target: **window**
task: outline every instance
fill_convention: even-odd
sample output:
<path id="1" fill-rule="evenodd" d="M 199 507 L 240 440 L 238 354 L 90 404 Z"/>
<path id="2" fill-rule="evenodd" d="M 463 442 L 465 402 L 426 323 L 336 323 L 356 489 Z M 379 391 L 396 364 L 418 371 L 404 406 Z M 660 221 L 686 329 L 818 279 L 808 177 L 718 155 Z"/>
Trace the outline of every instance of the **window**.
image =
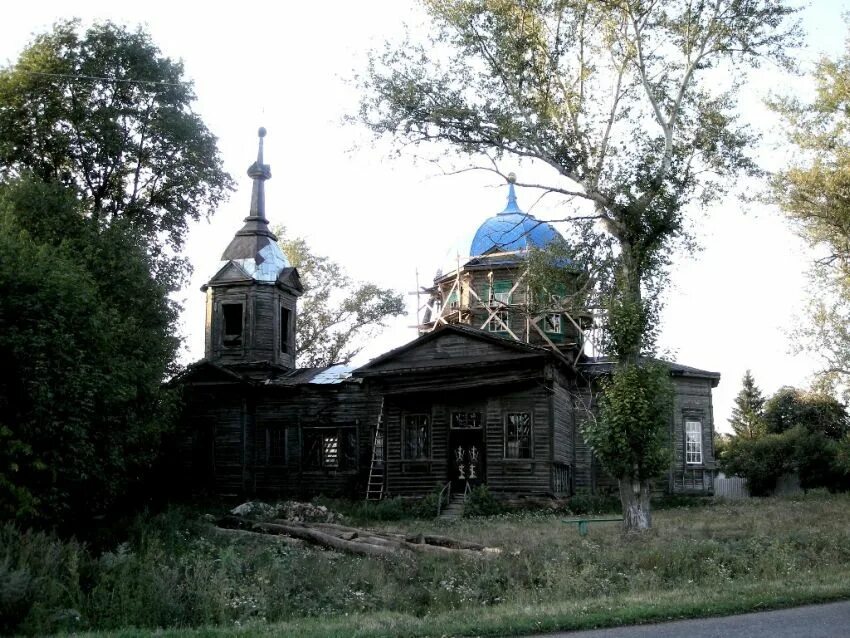
<path id="1" fill-rule="evenodd" d="M 481 412 L 452 412 L 451 417 L 451 429 L 481 429 Z"/>
<path id="2" fill-rule="evenodd" d="M 453 309 L 457 309 L 459 306 L 459 298 L 458 294 L 457 289 L 454 289 L 448 297 L 445 304 L 447 308 Z"/>
<path id="3" fill-rule="evenodd" d="M 510 292 L 514 284 L 509 280 L 498 280 L 493 283 L 490 292 L 490 301 L 491 303 L 495 302 L 505 304 L 510 304 Z"/>
<path id="4" fill-rule="evenodd" d="M 222 342 L 225 347 L 237 347 L 242 345 L 243 325 L 243 307 L 242 303 L 222 303 L 223 329 Z"/>
<path id="5" fill-rule="evenodd" d="M 287 308 L 280 306 L 280 351 L 283 353 L 289 353 L 289 335 L 291 311 Z"/>
<path id="6" fill-rule="evenodd" d="M 506 418 L 505 447 L 505 458 L 509 458 L 524 459 L 531 458 L 531 413 L 523 412 L 521 413 L 507 413 Z"/>
<path id="7" fill-rule="evenodd" d="M 430 442 L 431 434 L 430 419 L 429 415 L 423 414 L 410 414 L 404 416 L 404 458 L 413 460 L 430 458 Z"/>
<path id="8" fill-rule="evenodd" d="M 561 314 L 554 313 L 556 314 L 549 314 L 544 317 L 544 331 L 548 333 L 555 333 L 560 334 L 562 331 L 562 318 Z"/>
<path id="9" fill-rule="evenodd" d="M 507 310 L 500 310 L 495 312 L 493 316 L 488 321 L 487 326 L 487 330 L 491 332 L 507 332 L 506 328 L 509 324 L 509 314 Z"/>
<path id="10" fill-rule="evenodd" d="M 282 427 L 271 427 L 266 429 L 266 465 L 284 465 L 286 462 L 286 429 Z"/>
<path id="11" fill-rule="evenodd" d="M 685 423 L 685 444 L 686 464 L 702 464 L 702 427 L 700 421 L 688 420 Z"/>
<path id="12" fill-rule="evenodd" d="M 302 429 L 303 441 L 303 465 L 307 469 L 355 470 L 357 466 L 357 444 L 355 427 L 331 428 L 318 428 L 306 428 Z"/>

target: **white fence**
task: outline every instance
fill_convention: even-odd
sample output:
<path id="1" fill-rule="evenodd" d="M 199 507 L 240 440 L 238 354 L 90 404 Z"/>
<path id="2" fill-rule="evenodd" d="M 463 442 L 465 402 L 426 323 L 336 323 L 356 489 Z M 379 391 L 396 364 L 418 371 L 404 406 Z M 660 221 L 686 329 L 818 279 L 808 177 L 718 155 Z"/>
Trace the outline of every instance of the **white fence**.
<path id="1" fill-rule="evenodd" d="M 725 498 L 734 499 L 749 498 L 749 493 L 746 480 L 740 477 L 727 477 L 720 472 L 714 479 L 714 496 Z"/>

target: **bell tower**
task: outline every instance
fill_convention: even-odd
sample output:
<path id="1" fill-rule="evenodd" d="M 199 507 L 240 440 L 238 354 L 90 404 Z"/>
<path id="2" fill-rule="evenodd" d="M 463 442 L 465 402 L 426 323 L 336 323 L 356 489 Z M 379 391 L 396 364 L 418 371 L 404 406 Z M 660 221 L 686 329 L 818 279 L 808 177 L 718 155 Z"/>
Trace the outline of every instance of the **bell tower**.
<path id="1" fill-rule="evenodd" d="M 201 288 L 206 294 L 205 358 L 213 363 L 230 366 L 273 365 L 290 369 L 295 368 L 296 299 L 304 292 L 297 271 L 292 267 L 278 245 L 276 236 L 270 231 L 265 209 L 265 182 L 271 178 L 270 167 L 263 163 L 263 145 L 266 129 L 260 128 L 257 160 L 247 170 L 253 181 L 250 213 L 224 252 L 217 273 Z"/>

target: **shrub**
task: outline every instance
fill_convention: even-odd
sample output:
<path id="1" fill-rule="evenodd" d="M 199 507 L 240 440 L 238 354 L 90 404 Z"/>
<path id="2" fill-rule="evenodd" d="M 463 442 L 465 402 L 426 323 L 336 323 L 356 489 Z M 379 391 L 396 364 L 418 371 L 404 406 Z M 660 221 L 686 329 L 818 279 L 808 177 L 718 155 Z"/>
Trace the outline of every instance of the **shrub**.
<path id="1" fill-rule="evenodd" d="M 481 516 L 491 516 L 505 513 L 506 509 L 489 491 L 486 485 L 482 485 L 472 489 L 465 501 L 463 515 L 464 517 Z"/>
<path id="2" fill-rule="evenodd" d="M 594 515 L 620 513 L 622 509 L 620 501 L 618 497 L 610 494 L 592 494 L 588 492 L 580 492 L 570 498 L 566 508 L 569 513 L 575 515 Z"/>

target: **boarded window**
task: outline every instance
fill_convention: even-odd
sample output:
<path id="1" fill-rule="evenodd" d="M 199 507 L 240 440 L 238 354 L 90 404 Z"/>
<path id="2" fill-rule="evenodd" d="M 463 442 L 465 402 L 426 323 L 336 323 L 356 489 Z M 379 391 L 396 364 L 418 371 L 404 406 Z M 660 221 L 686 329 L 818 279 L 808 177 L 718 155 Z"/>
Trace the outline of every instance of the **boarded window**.
<path id="1" fill-rule="evenodd" d="M 303 466 L 307 469 L 352 470 L 357 469 L 357 450 L 356 431 L 354 427 L 331 428 L 318 428 L 304 428 L 302 432 L 303 440 Z"/>
<path id="2" fill-rule="evenodd" d="M 490 292 L 490 302 L 509 304 L 510 302 L 510 292 L 513 286 L 513 282 L 509 280 L 498 280 L 493 282 Z"/>
<path id="3" fill-rule="evenodd" d="M 506 310 L 501 310 L 494 313 L 494 314 L 489 320 L 487 324 L 487 330 L 491 332 L 506 332 L 509 325 L 509 312 Z"/>
<path id="4" fill-rule="evenodd" d="M 452 412 L 451 417 L 451 429 L 480 429 L 482 426 L 481 412 Z"/>
<path id="5" fill-rule="evenodd" d="M 280 311 L 280 350 L 282 353 L 286 353 L 290 352 L 289 338 L 291 311 L 287 308 L 281 306 Z"/>
<path id="6" fill-rule="evenodd" d="M 702 464 L 702 427 L 700 421 L 690 420 L 685 421 L 685 442 L 686 464 Z"/>
<path id="7" fill-rule="evenodd" d="M 509 458 L 522 459 L 531 458 L 531 417 L 530 413 L 524 412 L 519 413 L 509 413 L 506 415 L 505 448 L 505 458 Z"/>
<path id="8" fill-rule="evenodd" d="M 553 333 L 560 334 L 562 331 L 562 318 L 561 314 L 549 314 L 544 317 L 544 331 L 548 333 Z"/>
<path id="9" fill-rule="evenodd" d="M 431 423 L 429 415 L 423 414 L 410 414 L 404 416 L 404 458 L 413 460 L 430 458 Z"/>
<path id="10" fill-rule="evenodd" d="M 222 342 L 224 346 L 231 347 L 237 347 L 242 345 L 243 331 L 243 305 L 240 303 L 222 303 L 223 329 Z"/>
<path id="11" fill-rule="evenodd" d="M 285 428 L 279 427 L 266 428 L 266 461 L 267 465 L 284 465 L 286 462 L 286 432 Z"/>

